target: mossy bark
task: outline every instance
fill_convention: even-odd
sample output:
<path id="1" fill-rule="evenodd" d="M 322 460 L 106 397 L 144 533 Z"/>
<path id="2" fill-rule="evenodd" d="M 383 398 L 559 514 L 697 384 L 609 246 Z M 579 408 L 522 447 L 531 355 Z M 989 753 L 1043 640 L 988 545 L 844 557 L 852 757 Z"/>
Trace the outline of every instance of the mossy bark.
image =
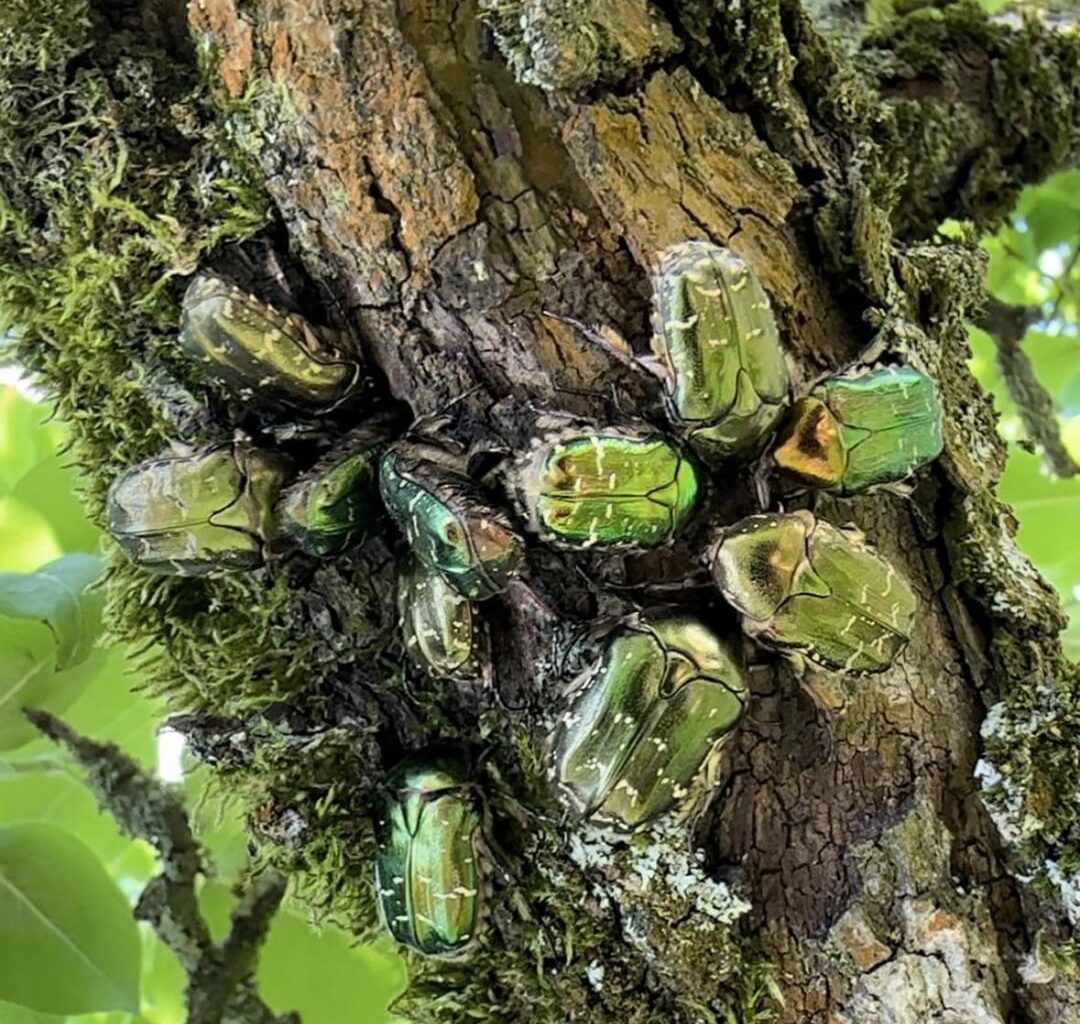
<path id="1" fill-rule="evenodd" d="M 983 264 L 973 243 L 936 233 L 946 216 L 990 228 L 1024 185 L 1074 161 L 1080 148 L 1080 40 L 1049 23 L 993 23 L 969 3 L 876 17 L 873 34 L 829 35 L 797 0 L 598 2 L 591 0 L 191 0 L 186 14 L 213 84 L 204 104 L 249 181 L 262 178 L 280 229 L 264 235 L 308 282 L 304 311 L 353 331 L 385 376 L 387 390 L 420 417 L 454 405 L 461 438 L 514 448 L 525 443 L 533 410 L 556 407 L 601 422 L 648 411 L 656 393 L 545 310 L 616 327 L 640 349 L 647 335 L 648 273 L 660 248 L 686 238 L 713 238 L 752 264 L 771 295 L 800 385 L 851 360 L 873 339 L 935 375 L 945 404 L 947 450 L 908 500 L 885 495 L 820 504 L 826 518 L 854 522 L 912 579 L 921 600 L 916 635 L 899 665 L 872 680 L 828 677 L 824 714 L 776 661 L 755 674 L 753 709 L 725 753 L 720 789 L 692 831 L 676 826 L 613 847 L 597 830 L 561 822 L 544 786 L 541 748 L 572 627 L 650 598 L 639 584 L 678 581 L 694 568 L 710 528 L 753 509 L 749 480 L 736 469 L 717 480 L 713 520 L 661 557 L 581 558 L 535 547 L 529 584 L 483 605 L 493 638 L 495 689 L 480 694 L 406 684 L 388 605 L 392 541 L 320 566 L 295 555 L 243 580 L 146 582 L 132 569 L 116 570 L 111 613 L 117 634 L 162 641 L 161 686 L 190 712 L 176 723 L 247 799 L 261 856 L 306 881 L 308 899 L 362 931 L 372 923 L 370 810 L 385 768 L 401 750 L 450 735 L 482 749 L 492 865 L 486 938 L 464 962 L 416 961 L 403 1012 L 417 1021 L 650 1022 L 775 1019 L 806 1024 L 933 1021 L 1068 1021 L 1080 1015 L 1075 965 L 1051 956 L 1072 929 L 1052 880 L 1080 868 L 1077 777 L 1062 724 L 1075 726 L 1080 698 L 1056 637 L 1063 621 L 1056 597 L 1013 545 L 1011 515 L 992 495 L 1004 458 L 990 402 L 969 374 L 965 322 L 981 301 Z M 77 372 L 49 348 L 40 325 L 23 344 L 70 414 L 87 414 L 75 382 L 112 392 L 108 427 L 81 421 L 78 450 L 101 486 L 121 462 L 148 455 L 171 425 L 203 437 L 231 429 L 224 406 L 208 418 L 182 396 L 134 398 L 107 358 Z M 136 354 L 198 393 L 199 383 L 169 349 L 173 286 Z M 176 275 L 204 256 L 233 271 L 237 253 L 212 244 L 249 233 L 234 221 L 168 265 Z M 980 726 L 996 705 L 987 766 L 993 819 L 979 790 Z M 145 404 L 141 432 L 125 429 L 122 396 Z M 681 599 L 723 616 L 715 595 L 687 590 Z M 131 350 L 94 338 L 111 359 Z M 144 19 L 134 38 L 164 37 Z"/>

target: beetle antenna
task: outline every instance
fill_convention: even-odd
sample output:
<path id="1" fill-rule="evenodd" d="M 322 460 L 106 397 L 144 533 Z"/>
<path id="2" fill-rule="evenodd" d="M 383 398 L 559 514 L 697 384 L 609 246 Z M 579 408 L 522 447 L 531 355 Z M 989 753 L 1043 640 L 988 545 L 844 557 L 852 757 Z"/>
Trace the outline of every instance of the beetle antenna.
<path id="1" fill-rule="evenodd" d="M 763 456 L 758 462 L 751 475 L 751 485 L 760 511 L 765 511 L 769 509 L 771 498 L 771 489 L 769 483 L 769 473 L 766 463 L 767 456 Z"/>
<path id="2" fill-rule="evenodd" d="M 641 370 L 636 357 L 623 337 L 612 328 L 586 322 L 576 318 L 546 310 L 541 310 L 541 315 L 572 327 L 585 338 L 623 364 L 636 370 Z"/>

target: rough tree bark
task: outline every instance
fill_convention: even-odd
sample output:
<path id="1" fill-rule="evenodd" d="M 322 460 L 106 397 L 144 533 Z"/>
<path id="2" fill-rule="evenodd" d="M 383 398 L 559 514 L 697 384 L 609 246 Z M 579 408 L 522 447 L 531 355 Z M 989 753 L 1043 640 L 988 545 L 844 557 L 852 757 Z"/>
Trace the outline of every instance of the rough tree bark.
<path id="1" fill-rule="evenodd" d="M 256 160 L 286 235 L 288 254 L 323 291 L 310 313 L 352 328 L 385 375 L 389 391 L 420 417 L 458 401 L 459 430 L 520 446 L 532 409 L 561 408 L 600 422 L 643 411 L 653 397 L 615 361 L 542 313 L 545 309 L 616 327 L 640 349 L 647 336 L 648 273 L 660 248 L 690 237 L 727 244 L 755 267 L 772 298 L 800 385 L 851 360 L 875 336 L 937 377 L 946 409 L 947 451 L 908 500 L 882 495 L 820 506 L 833 522 L 853 520 L 912 579 L 921 600 L 917 634 L 898 666 L 874 679 L 832 678 L 833 712 L 821 713 L 781 663 L 755 675 L 753 709 L 725 753 L 722 786 L 691 836 L 677 829 L 613 848 L 584 826 L 560 823 L 543 791 L 539 750 L 568 624 L 627 609 L 620 586 L 680 580 L 693 568 L 709 526 L 662 556 L 599 559 L 532 550 L 530 585 L 487 603 L 500 704 L 483 694 L 414 699 L 396 682 L 393 640 L 372 608 L 385 598 L 386 567 L 363 563 L 373 598 L 355 596 L 353 565 L 286 569 L 242 584 L 155 584 L 115 599 L 117 620 L 139 600 L 164 607 L 160 637 L 178 658 L 188 635 L 211 636 L 201 611 L 293 586 L 288 623 L 266 645 L 314 648 L 304 682 L 231 699 L 199 687 L 180 726 L 220 771 L 246 777 L 263 857 L 312 876 L 311 899 L 361 927 L 370 920 L 370 836 L 363 821 L 379 778 L 396 751 L 449 733 L 486 747 L 495 855 L 486 939 L 464 963 L 416 962 L 404 1012 L 417 1021 L 699 1022 L 766 1011 L 798 1024 L 1080 1021 L 1080 991 L 1064 945 L 1071 928 L 1044 862 L 1075 867 L 1075 821 L 1021 828 L 1023 842 L 1007 848 L 998 827 L 1026 818 L 1029 781 L 988 763 L 982 773 L 1001 795 L 995 825 L 975 779 L 987 709 L 1021 689 L 1044 707 L 1074 707 L 1057 637 L 1062 621 L 1057 599 L 1013 545 L 1011 515 L 992 496 L 1004 459 L 990 402 L 968 373 L 965 322 L 980 307 L 983 265 L 972 243 L 937 233 L 945 217 L 991 229 L 1021 188 L 1080 156 L 1080 42 L 1058 24 L 988 20 L 974 5 L 941 4 L 907 13 L 876 10 L 871 33 L 860 6 L 779 0 L 547 0 L 191 0 L 186 13 L 235 143 Z M 735 469 L 717 480 L 713 526 L 753 510 L 747 478 Z M 216 666 L 221 679 L 280 677 L 247 650 L 240 669 Z M 723 614 L 714 597 L 689 588 L 680 599 Z M 774 977 L 783 1005 L 767 996 L 764 976 Z"/>

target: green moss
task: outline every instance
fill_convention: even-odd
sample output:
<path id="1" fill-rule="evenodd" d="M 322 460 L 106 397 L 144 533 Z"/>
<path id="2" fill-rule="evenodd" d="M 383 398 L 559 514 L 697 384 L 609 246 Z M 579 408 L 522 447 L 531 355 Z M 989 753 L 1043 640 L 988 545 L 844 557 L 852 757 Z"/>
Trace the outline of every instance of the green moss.
<path id="1" fill-rule="evenodd" d="M 12 1 L 0 13 L 0 211 L 6 228 L 0 240 L 0 323 L 16 335 L 15 356 L 37 371 L 57 400 L 59 414 L 72 425 L 78 462 L 95 468 L 86 488 L 95 509 L 113 472 L 160 449 L 171 434 L 169 401 L 151 389 L 172 358 L 178 299 L 171 278 L 191 271 L 204 253 L 223 240 L 248 237 L 266 222 L 267 208 L 259 181 L 223 138 L 192 63 L 164 47 L 109 24 L 86 0 Z"/>
<path id="2" fill-rule="evenodd" d="M 1048 31 L 1034 18 L 1021 25 L 991 20 L 978 2 L 968 1 L 914 11 L 906 17 L 888 22 L 866 42 L 867 65 L 877 68 L 877 78 L 888 91 L 892 82 L 900 80 L 916 84 L 891 96 L 900 129 L 892 152 L 911 168 L 898 211 L 900 234 L 924 233 L 944 216 L 969 219 L 982 229 L 991 231 L 1011 210 L 1022 187 L 1073 161 L 1080 148 L 1080 41 L 1074 33 Z M 972 85 L 986 90 L 984 102 L 972 94 Z"/>
<path id="3" fill-rule="evenodd" d="M 362 938 L 375 938 L 377 922 L 371 869 L 375 848 L 371 822 L 379 793 L 368 767 L 375 756 L 373 732 L 353 724 L 348 728 L 323 729 L 310 736 L 264 725 L 250 737 L 254 754 L 243 773 L 224 775 L 224 781 L 248 809 L 248 827 L 253 838 L 256 864 L 276 868 L 294 878 L 296 894 L 315 918 L 332 921 Z"/>
<path id="4" fill-rule="evenodd" d="M 573 927 L 583 916 L 562 901 L 546 902 L 538 892 L 533 907 L 540 913 L 531 921 L 523 922 L 514 947 L 485 948 L 479 958 L 450 963 L 410 957 L 410 987 L 393 1008 L 416 1024 L 455 1024 L 471 1019 L 510 1024 L 524 1019 L 537 1024 L 562 1024 L 575 1019 L 597 1024 L 669 1024 L 673 1021 L 707 1021 L 726 1024 L 763 1024 L 774 1019 L 782 1000 L 773 967 L 754 945 L 732 943 L 723 959 L 715 952 L 703 960 L 702 974 L 707 974 L 718 993 L 714 1001 L 697 1001 L 692 987 L 678 993 L 643 978 L 640 963 L 616 936 Z M 579 893 L 575 885 L 560 880 L 560 891 L 572 895 Z M 580 899 L 595 899 L 587 889 L 580 890 Z M 566 944 L 552 945 L 557 935 L 565 935 Z"/>
<path id="5" fill-rule="evenodd" d="M 113 568 L 108 589 L 107 624 L 113 639 L 138 647 L 151 640 L 150 688 L 168 696 L 173 708 L 202 708 L 222 713 L 242 713 L 249 708 L 282 700 L 362 663 L 375 669 L 391 623 L 369 582 L 369 570 L 362 561 L 345 560 L 339 568 L 313 568 L 310 559 L 298 559 L 274 574 L 262 573 L 229 575 L 211 579 L 153 576 L 126 562 Z M 385 676 L 394 674 L 387 664 Z"/>

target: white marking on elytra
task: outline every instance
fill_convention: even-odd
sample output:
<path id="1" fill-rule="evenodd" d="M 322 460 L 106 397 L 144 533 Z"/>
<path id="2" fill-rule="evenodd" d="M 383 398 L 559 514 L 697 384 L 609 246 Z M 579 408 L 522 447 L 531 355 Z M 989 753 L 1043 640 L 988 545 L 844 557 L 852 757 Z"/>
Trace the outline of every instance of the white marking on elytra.
<path id="1" fill-rule="evenodd" d="M 851 670 L 858 659 L 864 655 L 864 644 L 861 642 L 845 663 L 845 670 Z"/>

